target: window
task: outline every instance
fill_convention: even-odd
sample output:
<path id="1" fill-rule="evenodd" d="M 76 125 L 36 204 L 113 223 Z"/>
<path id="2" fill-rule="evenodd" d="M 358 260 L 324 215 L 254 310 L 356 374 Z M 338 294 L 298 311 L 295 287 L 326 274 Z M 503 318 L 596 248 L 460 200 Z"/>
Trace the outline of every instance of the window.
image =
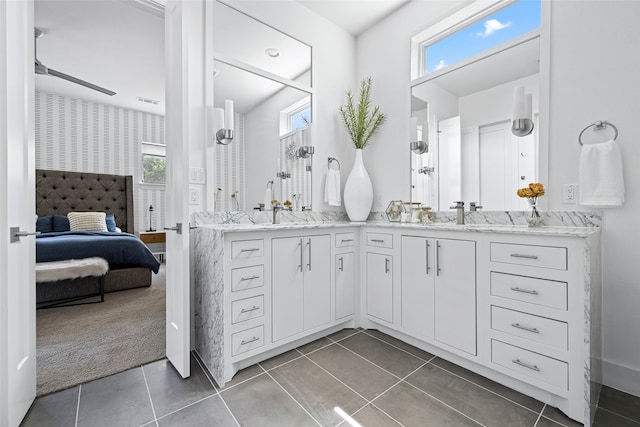
<path id="1" fill-rule="evenodd" d="M 311 101 L 310 96 L 305 96 L 305 97 L 286 108 L 280 112 L 280 136 L 281 136 L 294 131 L 299 128 L 303 128 L 311 122 Z"/>
<path id="2" fill-rule="evenodd" d="M 540 28 L 541 22 L 541 0 L 522 0 L 515 2 L 508 0 L 501 0 L 494 3 L 491 7 L 482 9 L 484 3 L 478 2 L 452 16 L 452 21 L 447 22 L 449 27 L 437 33 L 428 30 L 415 37 L 414 42 L 418 37 L 420 53 L 420 75 L 424 75 L 438 71 L 488 50 L 513 40 L 518 37 Z"/>
<path id="3" fill-rule="evenodd" d="M 148 184 L 166 184 L 166 146 L 159 144 L 143 142 L 141 151 L 142 171 L 142 182 Z"/>
<path id="4" fill-rule="evenodd" d="M 311 111 L 311 105 L 307 104 L 303 109 L 289 115 L 289 120 L 290 130 L 293 131 L 299 128 L 305 127 L 306 125 L 310 123 Z"/>

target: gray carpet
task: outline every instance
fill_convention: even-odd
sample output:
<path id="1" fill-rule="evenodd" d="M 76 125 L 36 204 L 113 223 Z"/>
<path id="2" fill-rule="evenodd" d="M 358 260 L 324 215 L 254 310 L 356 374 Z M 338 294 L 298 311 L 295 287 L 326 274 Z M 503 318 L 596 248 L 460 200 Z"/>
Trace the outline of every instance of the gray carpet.
<path id="1" fill-rule="evenodd" d="M 100 378 L 165 357 L 165 268 L 164 263 L 158 275 L 152 274 L 152 287 L 141 288 L 105 294 L 105 302 L 101 303 L 41 310 L 37 310 L 37 396 L 43 395 L 95 379 Z"/>

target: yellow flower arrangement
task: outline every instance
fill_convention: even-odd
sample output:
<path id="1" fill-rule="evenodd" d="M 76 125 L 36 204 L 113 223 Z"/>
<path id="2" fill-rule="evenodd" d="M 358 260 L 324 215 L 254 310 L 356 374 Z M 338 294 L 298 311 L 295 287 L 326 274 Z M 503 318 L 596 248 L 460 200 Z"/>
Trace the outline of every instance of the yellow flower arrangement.
<path id="1" fill-rule="evenodd" d="M 529 226 L 538 226 L 542 224 L 542 219 L 537 209 L 536 202 L 537 204 L 537 198 L 544 195 L 545 191 L 544 187 L 542 183 L 530 183 L 528 187 L 522 188 L 517 190 L 517 195 L 522 198 L 526 198 L 532 208 L 531 216 L 528 220 Z"/>

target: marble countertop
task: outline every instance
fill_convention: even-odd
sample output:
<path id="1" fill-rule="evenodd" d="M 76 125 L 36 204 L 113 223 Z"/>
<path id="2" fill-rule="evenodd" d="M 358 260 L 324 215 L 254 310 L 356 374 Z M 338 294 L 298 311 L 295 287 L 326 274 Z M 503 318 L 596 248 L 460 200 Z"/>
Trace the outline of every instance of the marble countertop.
<path id="1" fill-rule="evenodd" d="M 212 229 L 224 232 L 271 231 L 336 228 L 357 227 L 369 227 L 436 230 L 441 231 L 452 231 L 504 233 L 515 234 L 540 235 L 584 237 L 600 231 L 599 227 L 548 226 L 534 227 L 529 227 L 525 225 L 481 224 L 472 224 L 458 225 L 454 223 L 446 223 L 442 222 L 426 224 L 420 223 L 406 223 L 381 221 L 355 222 L 338 221 L 334 222 L 288 222 L 277 224 L 264 223 L 220 224 L 214 224 L 200 225 L 199 228 Z"/>

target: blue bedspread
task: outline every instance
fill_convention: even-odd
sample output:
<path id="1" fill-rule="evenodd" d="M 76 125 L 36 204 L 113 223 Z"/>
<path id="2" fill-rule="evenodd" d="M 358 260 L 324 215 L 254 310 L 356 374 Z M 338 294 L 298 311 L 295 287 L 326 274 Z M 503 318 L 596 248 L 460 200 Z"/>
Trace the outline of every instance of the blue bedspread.
<path id="1" fill-rule="evenodd" d="M 110 266 L 136 266 L 148 268 L 157 273 L 161 264 L 150 251 L 147 246 L 134 235 L 127 233 L 98 232 L 88 231 L 66 231 L 64 232 L 54 232 L 37 235 L 36 244 L 36 262 L 44 262 L 93 257 L 100 257 L 106 260 Z"/>

